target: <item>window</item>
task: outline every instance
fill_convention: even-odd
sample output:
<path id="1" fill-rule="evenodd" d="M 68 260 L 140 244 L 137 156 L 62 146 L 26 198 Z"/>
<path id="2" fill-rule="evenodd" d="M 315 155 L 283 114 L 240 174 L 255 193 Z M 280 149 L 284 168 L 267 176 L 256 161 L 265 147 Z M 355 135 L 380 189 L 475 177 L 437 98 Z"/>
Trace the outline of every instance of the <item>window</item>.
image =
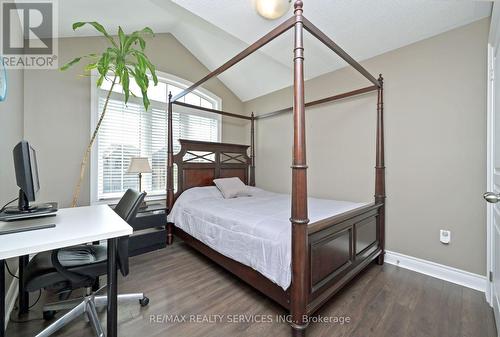
<path id="1" fill-rule="evenodd" d="M 130 97 L 128 104 L 124 105 L 124 97 L 121 86 L 115 86 L 109 100 L 106 115 L 103 121 L 92 153 L 91 174 L 91 186 L 92 202 L 119 198 L 127 188 L 139 188 L 139 179 L 137 174 L 126 174 L 131 158 L 136 157 L 148 157 L 153 172 L 142 174 L 142 189 L 148 191 L 148 197 L 164 197 L 166 186 L 167 107 L 168 91 L 174 96 L 190 84 L 173 76 L 157 72 L 160 81 L 156 87 L 151 83 L 148 93 L 151 103 L 149 110 L 144 110 L 140 93 L 135 83 L 131 84 L 131 89 L 135 95 Z M 180 149 L 178 138 L 220 142 L 221 126 L 220 116 L 173 105 L 173 124 L 174 154 Z M 97 123 L 104 106 L 111 81 L 104 82 L 101 88 L 94 87 L 97 75 L 93 75 L 92 89 L 92 131 Z M 220 99 L 209 92 L 199 89 L 187 95 L 179 101 L 199 106 L 216 109 L 220 109 L 221 103 Z"/>

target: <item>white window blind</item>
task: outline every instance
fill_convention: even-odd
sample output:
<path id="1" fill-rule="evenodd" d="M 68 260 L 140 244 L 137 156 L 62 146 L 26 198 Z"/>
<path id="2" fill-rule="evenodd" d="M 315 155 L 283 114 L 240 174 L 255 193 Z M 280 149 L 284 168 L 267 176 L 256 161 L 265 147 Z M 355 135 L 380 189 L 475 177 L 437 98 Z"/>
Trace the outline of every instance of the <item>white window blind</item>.
<path id="1" fill-rule="evenodd" d="M 98 181 L 94 183 L 95 190 L 94 201 L 119 198 L 127 188 L 133 188 L 138 189 L 139 183 L 138 174 L 126 174 L 131 158 L 136 157 L 148 157 L 153 172 L 142 174 L 142 189 L 147 191 L 149 196 L 165 195 L 166 181 L 166 159 L 167 133 L 166 98 L 170 90 L 174 95 L 185 87 L 166 78 L 160 78 L 162 91 L 157 86 L 151 94 L 151 105 L 148 111 L 144 110 L 141 97 L 131 97 L 128 104 L 124 104 L 120 86 L 114 89 L 110 99 L 105 117 L 101 125 L 97 140 L 96 153 L 92 158 L 97 162 L 91 166 L 97 171 L 91 176 Z M 180 107 L 173 105 L 173 124 L 174 154 L 180 150 L 178 138 L 209 141 L 220 141 L 221 121 L 219 115 L 209 114 Z M 220 100 L 205 93 L 195 92 L 186 96 L 184 101 L 191 104 L 210 108 L 219 109 Z M 106 84 L 101 89 L 97 89 L 96 96 L 97 117 L 93 120 L 98 119 L 105 103 L 107 90 L 110 86 Z"/>

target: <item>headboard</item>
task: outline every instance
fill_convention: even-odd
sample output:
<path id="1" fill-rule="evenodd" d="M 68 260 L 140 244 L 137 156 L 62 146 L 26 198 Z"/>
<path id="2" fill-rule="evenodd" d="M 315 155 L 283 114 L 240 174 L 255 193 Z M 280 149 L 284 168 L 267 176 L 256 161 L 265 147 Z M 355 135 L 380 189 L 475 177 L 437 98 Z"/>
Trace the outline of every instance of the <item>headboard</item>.
<path id="1" fill-rule="evenodd" d="M 174 195 L 174 200 L 184 191 L 193 187 L 209 186 L 213 185 L 213 180 L 218 178 L 233 177 L 239 177 L 245 184 L 250 185 L 250 170 L 251 160 L 247 153 L 249 146 L 236 144 L 210 142 L 179 139 L 181 147 L 180 151 L 173 157 L 173 162 L 177 169 L 177 178 L 173 177 L 177 182 L 177 189 Z"/>

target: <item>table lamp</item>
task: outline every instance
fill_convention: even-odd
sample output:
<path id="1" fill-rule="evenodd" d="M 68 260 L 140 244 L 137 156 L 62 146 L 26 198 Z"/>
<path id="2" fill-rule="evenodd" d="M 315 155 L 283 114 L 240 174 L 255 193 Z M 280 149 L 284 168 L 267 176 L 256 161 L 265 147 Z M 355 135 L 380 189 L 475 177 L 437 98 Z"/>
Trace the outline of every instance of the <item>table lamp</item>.
<path id="1" fill-rule="evenodd" d="M 142 192 L 142 174 L 145 173 L 151 173 L 152 171 L 147 157 L 135 157 L 131 158 L 130 164 L 126 173 L 129 174 L 138 173 L 139 179 L 139 191 Z M 147 207 L 145 201 L 141 206 L 141 208 L 143 208 Z"/>

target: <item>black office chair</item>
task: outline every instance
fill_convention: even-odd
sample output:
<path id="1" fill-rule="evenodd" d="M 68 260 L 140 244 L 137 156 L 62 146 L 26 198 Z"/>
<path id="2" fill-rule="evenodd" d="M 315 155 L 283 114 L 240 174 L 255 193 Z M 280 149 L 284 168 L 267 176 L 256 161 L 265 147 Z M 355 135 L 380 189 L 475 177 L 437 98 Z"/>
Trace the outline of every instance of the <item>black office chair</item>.
<path id="1" fill-rule="evenodd" d="M 36 337 L 48 337 L 81 315 L 85 313 L 95 331 L 97 336 L 103 337 L 104 333 L 98 318 L 96 309 L 107 305 L 107 296 L 95 296 L 103 287 L 93 293 L 89 290 L 98 282 L 99 276 L 106 275 L 107 271 L 107 245 L 80 245 L 37 254 L 28 264 L 23 282 L 26 290 L 32 292 L 41 289 L 56 291 L 59 295 L 60 302 L 48 304 L 43 307 L 44 318 L 48 320 L 54 317 L 55 312 L 61 310 L 72 309 L 40 333 Z M 134 219 L 146 193 L 128 189 L 113 210 L 128 223 Z M 119 270 L 123 276 L 127 276 L 129 272 L 128 255 L 128 237 L 118 238 L 118 248 L 117 259 Z M 149 299 L 142 293 L 128 294 L 118 295 L 118 302 L 138 301 L 142 307 L 148 305 Z M 80 288 L 87 288 L 87 295 L 82 298 L 67 300 L 72 291 Z"/>

